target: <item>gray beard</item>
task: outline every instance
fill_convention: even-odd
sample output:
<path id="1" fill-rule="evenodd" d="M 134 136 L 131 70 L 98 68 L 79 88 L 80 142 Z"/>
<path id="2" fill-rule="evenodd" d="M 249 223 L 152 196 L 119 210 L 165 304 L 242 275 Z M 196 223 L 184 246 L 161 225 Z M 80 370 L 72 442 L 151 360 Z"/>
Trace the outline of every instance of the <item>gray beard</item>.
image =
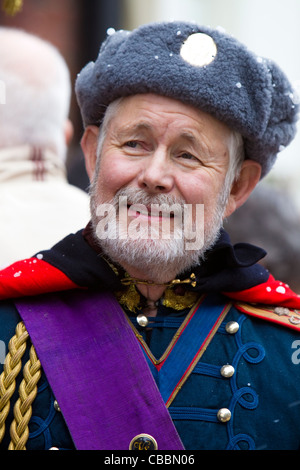
<path id="1" fill-rule="evenodd" d="M 120 232 L 115 238 L 113 233 L 109 233 L 109 228 L 113 225 L 108 223 L 108 230 L 104 236 L 99 230 L 99 218 L 97 215 L 97 199 L 95 187 L 92 187 L 90 192 L 91 200 L 91 217 L 94 239 L 103 252 L 107 256 L 114 262 L 122 266 L 125 265 L 129 266 L 147 274 L 146 278 L 158 283 L 165 283 L 184 272 L 201 263 L 205 260 L 205 254 L 214 244 L 218 238 L 223 221 L 224 210 L 226 206 L 227 198 L 222 194 L 209 223 L 205 223 L 204 228 L 204 241 L 200 249 L 194 250 L 186 250 L 186 239 L 182 236 L 176 237 L 176 226 L 174 229 L 174 236 L 170 239 L 152 239 L 141 233 L 141 237 L 137 239 L 133 239 L 129 237 L 124 238 L 120 237 Z M 166 205 L 180 204 L 182 208 L 185 202 L 164 194 L 152 196 L 142 190 L 138 190 L 130 188 L 126 188 L 119 191 L 112 200 L 106 203 L 112 205 L 118 215 L 119 196 L 126 196 L 131 204 L 142 204 L 146 206 L 153 204 Z"/>

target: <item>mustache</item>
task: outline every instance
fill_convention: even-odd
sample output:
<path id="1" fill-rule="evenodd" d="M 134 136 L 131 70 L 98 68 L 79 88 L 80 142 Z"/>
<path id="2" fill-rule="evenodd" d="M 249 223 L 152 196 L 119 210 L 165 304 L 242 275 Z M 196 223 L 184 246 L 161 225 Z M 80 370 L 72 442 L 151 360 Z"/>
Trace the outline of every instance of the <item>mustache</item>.
<path id="1" fill-rule="evenodd" d="M 115 205 L 119 203 L 119 197 L 126 197 L 129 205 L 137 204 L 141 204 L 146 206 L 150 206 L 151 204 L 168 205 L 170 206 L 174 204 L 177 204 L 183 207 L 186 202 L 183 198 L 178 197 L 166 194 L 151 195 L 145 191 L 141 189 L 129 188 L 123 188 L 117 192 L 111 202 Z"/>

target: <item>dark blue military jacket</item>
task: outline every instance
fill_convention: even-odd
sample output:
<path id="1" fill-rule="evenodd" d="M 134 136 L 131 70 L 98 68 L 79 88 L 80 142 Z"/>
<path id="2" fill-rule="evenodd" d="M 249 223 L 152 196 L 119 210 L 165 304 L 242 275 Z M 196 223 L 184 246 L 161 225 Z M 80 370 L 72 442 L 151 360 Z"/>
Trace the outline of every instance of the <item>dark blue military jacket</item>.
<path id="1" fill-rule="evenodd" d="M 171 416 L 186 449 L 194 450 L 199 449 L 257 449 L 275 450 L 298 449 L 300 441 L 300 334 L 285 327 L 250 317 L 232 307 L 201 359 L 169 408 Z M 33 403 L 33 411 L 29 426 L 30 434 L 26 445 L 26 449 L 48 449 L 55 447 L 62 449 L 74 449 L 72 439 L 44 374 L 38 385 L 38 394 Z M 183 311 L 176 312 L 160 304 L 157 317 L 151 321 L 152 330 L 151 335 L 132 318 L 133 322 L 143 336 L 155 358 L 161 357 L 187 312 Z M 3 301 L 0 308 L 1 340 L 6 344 L 13 335 L 16 324 L 20 319 L 12 303 Z M 7 448 L 10 440 L 9 427 L 12 420 L 12 410 L 17 394 L 15 394 L 11 404 L 11 411 L 6 421 L 6 433 L 1 445 L 1 449 Z"/>
<path id="2" fill-rule="evenodd" d="M 169 407 L 170 414 L 186 449 L 194 450 L 257 449 L 282 450 L 299 448 L 300 436 L 300 337 L 299 332 L 282 325 L 251 316 L 232 306 L 197 365 Z M 263 253 L 256 248 L 242 244 L 233 248 L 223 232 L 219 241 L 207 257 L 207 262 L 195 270 L 197 286 L 189 289 L 215 297 L 221 292 L 247 289 L 266 281 L 269 275 L 256 263 Z M 82 287 L 101 288 L 116 291 L 120 286 L 119 280 L 109 266 L 79 233 L 66 239 L 51 250 L 42 253 L 43 259 L 63 272 L 78 285 Z M 32 415 L 29 422 L 29 434 L 26 444 L 26 449 L 75 449 L 67 426 L 46 378 L 43 372 L 38 384 L 38 392 L 32 406 Z M 126 311 L 134 326 L 143 337 L 145 343 L 155 358 L 161 357 L 190 309 L 176 311 L 159 303 L 157 317 L 151 320 L 151 330 L 137 325 L 136 314 Z M 0 303 L 0 373 L 3 369 L 4 356 L 8 353 L 8 343 L 21 319 L 12 301 L 3 299 Z M 13 418 L 13 410 L 22 376 L 22 369 L 18 376 L 15 392 L 11 400 L 9 413 L 5 421 L 5 434 L 0 445 L 0 449 L 7 449 L 11 440 L 10 429 Z M 4 413 L 5 393 L 0 378 L 0 424 Z M 29 354 L 29 344 L 22 360 L 25 365 Z M 155 377 L 159 388 L 160 379 Z M 0 427 L 0 436 L 4 429 Z"/>

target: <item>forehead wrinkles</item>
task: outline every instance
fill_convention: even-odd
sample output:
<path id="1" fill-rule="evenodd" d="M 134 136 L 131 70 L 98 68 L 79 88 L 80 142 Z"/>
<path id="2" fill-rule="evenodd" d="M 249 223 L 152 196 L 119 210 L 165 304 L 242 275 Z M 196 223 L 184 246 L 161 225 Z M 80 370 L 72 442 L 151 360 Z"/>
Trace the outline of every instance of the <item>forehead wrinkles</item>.
<path id="1" fill-rule="evenodd" d="M 177 101 L 158 96 L 153 97 L 137 95 L 137 96 L 124 98 L 119 101 L 118 111 L 114 116 L 114 122 L 117 124 L 139 125 L 139 123 L 146 128 L 155 125 L 157 122 L 160 125 L 164 123 L 180 123 L 184 127 L 194 126 L 196 127 L 204 125 L 205 123 L 204 115 L 200 115 L 199 112 L 191 107 Z"/>
<path id="2" fill-rule="evenodd" d="M 134 123 L 134 122 L 126 124 L 122 124 L 122 121 L 120 124 L 120 128 L 118 128 L 118 136 L 123 137 L 121 136 L 126 136 L 129 134 L 137 134 L 143 132 L 149 132 L 153 130 L 153 126 L 149 123 L 145 122 L 140 122 Z"/>
<path id="3" fill-rule="evenodd" d="M 190 123 L 184 122 L 180 119 L 163 120 L 161 115 L 158 115 L 158 119 L 144 120 L 145 119 L 138 120 L 138 119 L 127 122 L 120 119 L 112 123 L 111 130 L 113 134 L 116 133 L 120 137 L 131 135 L 136 135 L 145 133 L 152 134 L 163 135 L 167 133 L 168 131 L 173 134 L 174 133 L 176 137 L 184 139 L 190 143 L 195 144 L 202 134 L 205 134 L 205 126 L 199 122 Z M 117 117 L 121 119 L 121 116 Z"/>
<path id="4" fill-rule="evenodd" d="M 126 98 L 122 98 L 116 101 L 116 105 L 114 110 L 106 124 L 106 129 L 110 131 L 111 135 L 117 138 L 121 134 L 133 133 L 146 132 L 157 132 L 157 128 L 161 134 L 170 127 L 180 136 L 191 144 L 197 145 L 197 141 L 206 147 L 211 147 L 218 153 L 227 153 L 230 145 L 230 139 L 231 131 L 227 126 L 211 117 L 211 116 L 199 110 L 172 100 L 155 96 L 155 101 L 150 100 L 148 96 L 137 95 L 137 96 Z"/>

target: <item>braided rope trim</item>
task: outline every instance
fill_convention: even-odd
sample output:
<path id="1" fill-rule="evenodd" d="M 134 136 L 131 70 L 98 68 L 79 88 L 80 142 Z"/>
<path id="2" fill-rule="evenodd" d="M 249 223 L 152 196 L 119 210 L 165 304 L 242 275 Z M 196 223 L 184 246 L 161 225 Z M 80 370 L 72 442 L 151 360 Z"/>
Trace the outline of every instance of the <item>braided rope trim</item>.
<path id="1" fill-rule="evenodd" d="M 5 359 L 4 365 L 4 369 L 0 377 L 0 443 L 5 435 L 5 422 L 10 409 L 10 400 L 15 390 L 16 383 L 16 379 L 21 369 L 22 365 L 21 361 L 26 349 L 26 343 L 29 336 L 24 324 L 21 321 L 16 327 L 15 334 L 11 339 L 8 346 L 9 351 Z"/>
<path id="2" fill-rule="evenodd" d="M 33 344 L 30 349 L 30 357 L 23 369 L 23 373 L 24 377 L 19 388 L 19 398 L 14 407 L 14 419 L 10 428 L 11 441 L 8 450 L 26 450 L 25 446 L 28 439 L 29 433 L 28 424 L 32 414 L 32 404 L 37 394 L 37 384 L 41 376 L 41 365 L 36 353 Z"/>
<path id="3" fill-rule="evenodd" d="M 29 434 L 28 424 L 32 414 L 32 405 L 37 393 L 37 384 L 41 376 L 41 365 L 33 346 L 32 344 L 29 354 L 29 359 L 23 369 L 23 379 L 19 387 L 19 398 L 14 407 L 14 419 L 11 425 L 10 430 L 11 441 L 9 445 L 9 450 L 25 450 Z M 0 444 L 5 434 L 5 423 L 10 407 L 10 400 L 15 390 L 16 384 L 16 379 L 22 367 L 22 358 L 25 352 L 29 335 L 22 321 L 17 325 L 14 337 L 10 341 L 8 347 L 9 351 L 5 359 L 4 369 L 0 377 Z"/>

